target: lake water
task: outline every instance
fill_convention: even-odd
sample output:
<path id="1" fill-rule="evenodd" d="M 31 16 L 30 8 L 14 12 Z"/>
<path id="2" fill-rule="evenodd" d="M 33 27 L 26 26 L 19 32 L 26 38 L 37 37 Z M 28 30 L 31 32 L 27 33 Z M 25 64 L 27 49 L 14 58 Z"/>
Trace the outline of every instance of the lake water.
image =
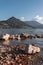
<path id="1" fill-rule="evenodd" d="M 42 48 L 43 48 L 43 38 L 34 38 L 36 39 L 32 38 L 34 39 L 27 39 L 20 41 L 16 40 L 12 40 L 4 41 L 5 42 L 1 41 L 0 40 L 0 44 L 6 44 L 11 45 L 18 44 L 22 45 L 27 44 L 32 44 L 32 43 Z M 23 33 L 36 34 L 43 34 L 43 29 L 0 29 L 0 32 L 4 33 L 13 34 L 18 34 Z"/>

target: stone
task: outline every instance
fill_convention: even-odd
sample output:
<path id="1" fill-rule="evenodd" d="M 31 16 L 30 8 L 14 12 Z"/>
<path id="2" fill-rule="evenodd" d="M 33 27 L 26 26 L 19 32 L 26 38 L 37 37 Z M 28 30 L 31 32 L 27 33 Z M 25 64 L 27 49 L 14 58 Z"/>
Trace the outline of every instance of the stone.
<path id="1" fill-rule="evenodd" d="M 26 53 L 32 54 L 39 53 L 40 52 L 40 48 L 31 44 L 27 44 L 25 50 Z"/>

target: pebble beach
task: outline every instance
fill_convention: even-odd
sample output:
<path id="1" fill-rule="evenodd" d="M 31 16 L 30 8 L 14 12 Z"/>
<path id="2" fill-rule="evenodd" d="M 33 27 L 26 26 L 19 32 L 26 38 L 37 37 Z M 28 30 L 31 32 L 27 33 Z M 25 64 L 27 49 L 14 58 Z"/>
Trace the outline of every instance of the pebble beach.
<path id="1" fill-rule="evenodd" d="M 33 54 L 28 55 L 30 54 L 26 53 L 25 53 L 24 49 L 25 51 L 25 44 L 24 46 L 18 45 L 9 46 L 7 45 L 0 45 L 0 65 L 43 65 L 43 57 L 40 53 L 42 52 L 39 53 Z"/>

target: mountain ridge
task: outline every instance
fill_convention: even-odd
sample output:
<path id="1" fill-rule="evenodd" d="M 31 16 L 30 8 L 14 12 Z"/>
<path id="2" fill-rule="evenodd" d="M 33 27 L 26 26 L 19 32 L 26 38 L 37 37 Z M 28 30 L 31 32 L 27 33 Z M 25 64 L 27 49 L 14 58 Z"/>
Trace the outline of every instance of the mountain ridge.
<path id="1" fill-rule="evenodd" d="M 41 24 L 36 21 L 21 21 L 20 19 L 13 17 L 8 18 L 10 19 L 0 21 L 0 28 L 43 28 L 43 24 Z"/>
<path id="2" fill-rule="evenodd" d="M 38 23 L 40 22 L 34 21 L 24 21 L 25 23 L 33 27 L 38 28 L 43 28 L 43 24 Z"/>
<path id="3" fill-rule="evenodd" d="M 9 19 L 2 21 L 0 21 L 0 28 L 33 28 L 31 26 L 25 23 L 19 19 L 18 19 L 14 17 L 10 17 Z"/>

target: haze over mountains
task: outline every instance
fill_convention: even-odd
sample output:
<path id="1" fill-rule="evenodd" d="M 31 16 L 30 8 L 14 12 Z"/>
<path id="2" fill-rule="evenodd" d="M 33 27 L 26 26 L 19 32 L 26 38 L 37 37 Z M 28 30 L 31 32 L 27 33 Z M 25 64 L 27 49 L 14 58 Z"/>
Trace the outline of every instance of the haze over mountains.
<path id="1" fill-rule="evenodd" d="M 32 20 L 34 21 L 25 21 L 25 23 L 35 28 L 43 28 L 43 24 L 37 23 L 39 22 Z"/>
<path id="2" fill-rule="evenodd" d="M 39 23 L 36 21 L 26 21 L 24 22 L 19 19 L 15 18 L 16 17 L 12 17 L 6 20 L 0 21 L 0 28 L 43 28 L 43 25 Z"/>

